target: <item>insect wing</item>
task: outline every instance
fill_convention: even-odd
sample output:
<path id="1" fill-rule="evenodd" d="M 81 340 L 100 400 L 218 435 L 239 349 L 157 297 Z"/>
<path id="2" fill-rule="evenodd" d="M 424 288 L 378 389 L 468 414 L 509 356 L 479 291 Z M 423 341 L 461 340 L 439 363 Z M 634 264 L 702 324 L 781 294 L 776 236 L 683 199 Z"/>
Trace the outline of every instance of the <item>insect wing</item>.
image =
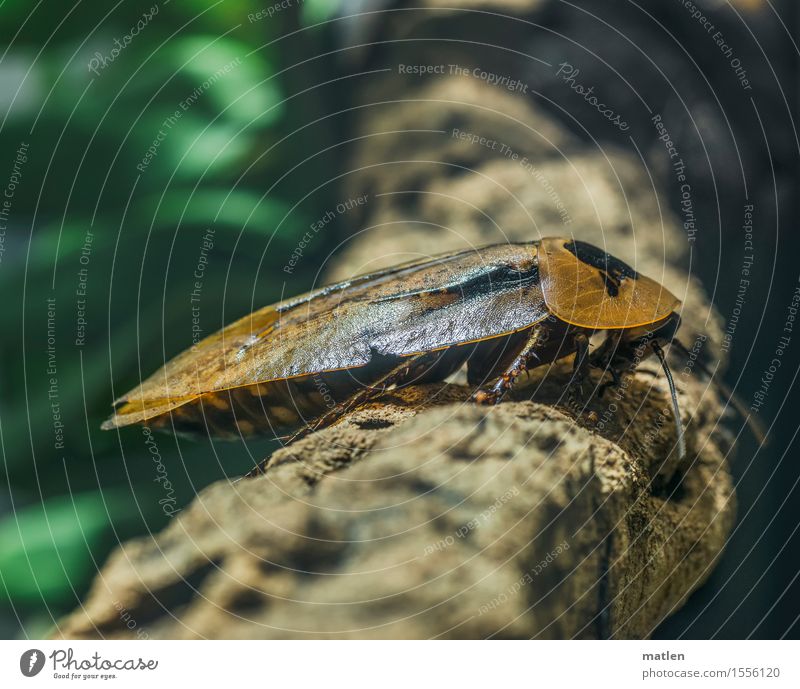
<path id="1" fill-rule="evenodd" d="M 333 285 L 272 306 L 265 307 L 241 319 L 180 354 L 136 388 L 118 400 L 117 414 L 103 425 L 107 428 L 139 422 L 164 413 L 206 393 L 275 380 L 367 365 L 374 353 L 403 356 L 497 336 L 527 327 L 547 316 L 541 292 L 534 245 L 521 245 L 499 245 L 405 265 Z"/>

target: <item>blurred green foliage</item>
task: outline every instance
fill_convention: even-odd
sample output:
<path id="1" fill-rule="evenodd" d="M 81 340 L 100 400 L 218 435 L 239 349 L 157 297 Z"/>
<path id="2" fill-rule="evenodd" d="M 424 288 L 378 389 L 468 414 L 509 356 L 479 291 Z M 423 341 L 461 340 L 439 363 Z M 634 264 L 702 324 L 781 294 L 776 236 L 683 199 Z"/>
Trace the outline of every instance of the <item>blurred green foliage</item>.
<path id="1" fill-rule="evenodd" d="M 257 307 L 306 288 L 315 277 L 313 253 L 327 252 L 337 239 L 331 232 L 308 249 L 307 271 L 288 275 L 281 270 L 298 239 L 330 203 L 335 166 L 338 121 L 321 114 L 336 111 L 340 92 L 324 83 L 334 79 L 334 62 L 320 55 L 330 50 L 329 28 L 323 22 L 337 6 L 329 0 L 310 0 L 254 22 L 247 15 L 260 9 L 242 1 L 155 0 L 104 6 L 82 3 L 55 8 L 8 0 L 0 5 L 6 43 L 0 65 L 1 130 L 0 188 L 17 167 L 21 180 L 14 190 L 0 261 L 0 289 L 4 295 L 0 411 L 4 489 L 0 501 L 0 633 L 19 635 L 40 628 L 76 605 L 96 569 L 116 542 L 161 528 L 170 519 L 163 503 L 169 494 L 178 509 L 209 481 L 242 472 L 269 450 L 270 443 L 217 445 L 208 440 L 192 442 L 156 435 L 157 457 L 139 428 L 110 434 L 98 430 L 113 400 L 193 341 L 191 299 L 205 236 L 214 237 L 201 272 L 200 322 L 205 335 Z M 126 38 L 146 11 L 153 16 L 128 42 Z M 21 144 L 28 144 L 24 162 L 15 154 Z M 115 39 L 126 45 L 114 55 Z"/>

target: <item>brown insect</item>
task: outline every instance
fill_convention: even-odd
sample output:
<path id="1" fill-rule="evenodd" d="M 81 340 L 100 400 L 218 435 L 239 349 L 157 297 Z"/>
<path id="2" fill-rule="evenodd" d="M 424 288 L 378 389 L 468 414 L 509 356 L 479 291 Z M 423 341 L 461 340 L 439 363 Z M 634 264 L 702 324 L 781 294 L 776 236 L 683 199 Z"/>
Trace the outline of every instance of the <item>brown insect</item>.
<path id="1" fill-rule="evenodd" d="M 652 351 L 659 357 L 671 389 L 680 456 L 685 450 L 675 388 L 661 347 L 672 342 L 679 323 L 679 300 L 661 285 L 591 244 L 564 238 L 549 238 L 525 243 L 493 245 L 402 265 L 335 284 L 261 309 L 241 319 L 180 354 L 136 388 L 115 402 L 116 413 L 102 425 L 106 430 L 139 423 L 181 432 L 233 437 L 267 433 L 290 436 L 290 442 L 330 424 L 349 411 L 381 395 L 390 387 L 443 380 L 466 363 L 468 382 L 477 388 L 472 399 L 479 404 L 497 404 L 524 371 L 575 353 L 569 399 L 582 397 L 581 383 L 591 365 L 608 370 L 614 383 Z M 589 337 L 601 330 L 608 335 L 590 356 Z"/>

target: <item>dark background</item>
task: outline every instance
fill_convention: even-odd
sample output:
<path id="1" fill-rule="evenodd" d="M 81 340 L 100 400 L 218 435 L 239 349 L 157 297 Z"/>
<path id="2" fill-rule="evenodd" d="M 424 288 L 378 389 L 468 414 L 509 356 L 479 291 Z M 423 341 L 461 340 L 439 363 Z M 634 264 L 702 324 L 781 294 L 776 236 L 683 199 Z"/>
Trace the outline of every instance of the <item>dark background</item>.
<path id="1" fill-rule="evenodd" d="M 29 144 L 11 203 L 0 256 L 0 288 L 4 304 L 0 348 L 0 429 L 3 486 L 0 496 L 0 636 L 42 637 L 60 615 L 77 605 L 99 565 L 116 542 L 161 528 L 169 518 L 158 501 L 169 494 L 178 508 L 212 480 L 240 474 L 270 450 L 270 443 L 226 444 L 224 466 L 213 443 L 154 436 L 172 491 L 157 481 L 152 452 L 140 430 L 99 432 L 112 400 L 192 341 L 191 293 L 204 236 L 213 230 L 214 243 L 202 274 L 200 324 L 206 334 L 255 308 L 309 288 L 318 278 L 314 269 L 353 229 L 337 219 L 309 245 L 297 270 L 290 275 L 282 268 L 311 223 L 337 201 L 335 176 L 347 166 L 348 108 L 359 88 L 358 72 L 384 67 L 380 45 L 354 53 L 353 41 L 380 40 L 380 22 L 392 20 L 392 11 L 366 19 L 341 19 L 362 3 L 307 1 L 265 18 L 247 17 L 267 6 L 233 0 L 154 2 L 103 7 L 81 3 L 56 10 L 19 1 L 0 5 L 4 44 L 0 64 L 0 186 L 7 187 L 21 142 Z M 680 196 L 642 101 L 663 115 L 690 171 L 699 230 L 690 263 L 726 320 L 734 312 L 742 255 L 742 206 L 755 204 L 755 273 L 736 332 L 725 379 L 749 405 L 777 344 L 800 273 L 797 217 L 798 173 L 796 3 L 696 3 L 724 35 L 747 72 L 752 89 L 745 92 L 719 48 L 679 1 L 544 3 L 524 49 L 549 61 L 578 63 L 585 83 L 598 83 L 631 125 L 631 135 L 677 214 Z M 748 434 L 739 436 L 732 458 L 739 499 L 739 522 L 710 581 L 656 632 L 659 638 L 797 638 L 800 610 L 796 414 L 794 399 L 800 331 L 793 338 L 759 416 L 770 429 L 770 444 L 762 449 Z M 601 146 L 631 147 L 630 141 L 596 122 L 552 75 L 519 74 L 547 107 L 578 135 Z M 47 298 L 56 298 L 53 328 L 58 410 L 64 426 L 63 448 L 56 447 L 48 361 Z M 97 52 L 106 56 L 155 3 L 159 13 L 95 76 L 86 66 Z M 195 103 L 169 128 L 144 172 L 136 169 L 170 114 L 200 88 Z M 79 270 L 86 269 L 85 342 L 76 346 Z M 459 28 L 442 22 L 431 30 L 444 37 Z M 218 69 L 234 64 L 223 78 L 203 86 Z M 91 252 L 82 252 L 91 231 Z"/>

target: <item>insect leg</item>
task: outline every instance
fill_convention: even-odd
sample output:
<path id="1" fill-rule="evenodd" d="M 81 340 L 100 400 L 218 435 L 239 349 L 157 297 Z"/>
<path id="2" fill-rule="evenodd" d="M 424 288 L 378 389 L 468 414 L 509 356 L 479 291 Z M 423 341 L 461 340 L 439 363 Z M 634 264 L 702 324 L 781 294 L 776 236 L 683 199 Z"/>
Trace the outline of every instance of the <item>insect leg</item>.
<path id="1" fill-rule="evenodd" d="M 596 394 L 598 399 L 602 399 L 607 390 L 617 388 L 621 385 L 623 376 L 635 369 L 636 364 L 626 358 L 617 356 L 616 355 L 623 342 L 624 333 L 611 331 L 590 358 L 590 366 L 610 375 L 612 379 L 599 385 Z"/>
<path id="2" fill-rule="evenodd" d="M 576 349 L 576 353 L 573 368 L 573 377 L 574 381 L 579 382 L 585 379 L 589 369 L 589 339 L 585 332 L 580 331 L 574 335 L 574 341 Z"/>
<path id="3" fill-rule="evenodd" d="M 589 366 L 589 339 L 585 332 L 579 331 L 574 336 L 574 342 L 576 349 L 572 377 L 568 387 L 567 396 L 568 405 L 577 411 L 584 401 L 583 382 L 588 374 Z"/>
<path id="4" fill-rule="evenodd" d="M 355 393 L 320 416 L 311 421 L 288 438 L 284 443 L 284 447 L 296 442 L 314 432 L 333 424 L 345 415 L 360 406 L 369 402 L 385 393 L 390 386 L 409 377 L 415 369 L 428 354 L 421 353 L 409 357 L 378 379 L 374 384 L 360 388 Z M 248 478 L 263 474 L 270 465 L 271 457 L 268 457 L 244 476 Z"/>
<path id="5" fill-rule="evenodd" d="M 603 383 L 598 387 L 597 394 L 598 399 L 602 399 L 606 391 L 611 388 L 615 388 L 619 387 L 622 381 L 622 374 L 615 368 L 607 368 L 608 371 L 612 377 L 612 379 Z"/>
<path id="6" fill-rule="evenodd" d="M 532 359 L 539 359 L 534 350 L 542 339 L 542 329 L 538 326 L 533 328 L 530 338 L 523 348 L 493 385 L 477 390 L 472 396 L 471 400 L 478 404 L 489 405 L 498 404 L 506 394 L 513 386 L 519 376 L 529 368 L 529 364 Z"/>

